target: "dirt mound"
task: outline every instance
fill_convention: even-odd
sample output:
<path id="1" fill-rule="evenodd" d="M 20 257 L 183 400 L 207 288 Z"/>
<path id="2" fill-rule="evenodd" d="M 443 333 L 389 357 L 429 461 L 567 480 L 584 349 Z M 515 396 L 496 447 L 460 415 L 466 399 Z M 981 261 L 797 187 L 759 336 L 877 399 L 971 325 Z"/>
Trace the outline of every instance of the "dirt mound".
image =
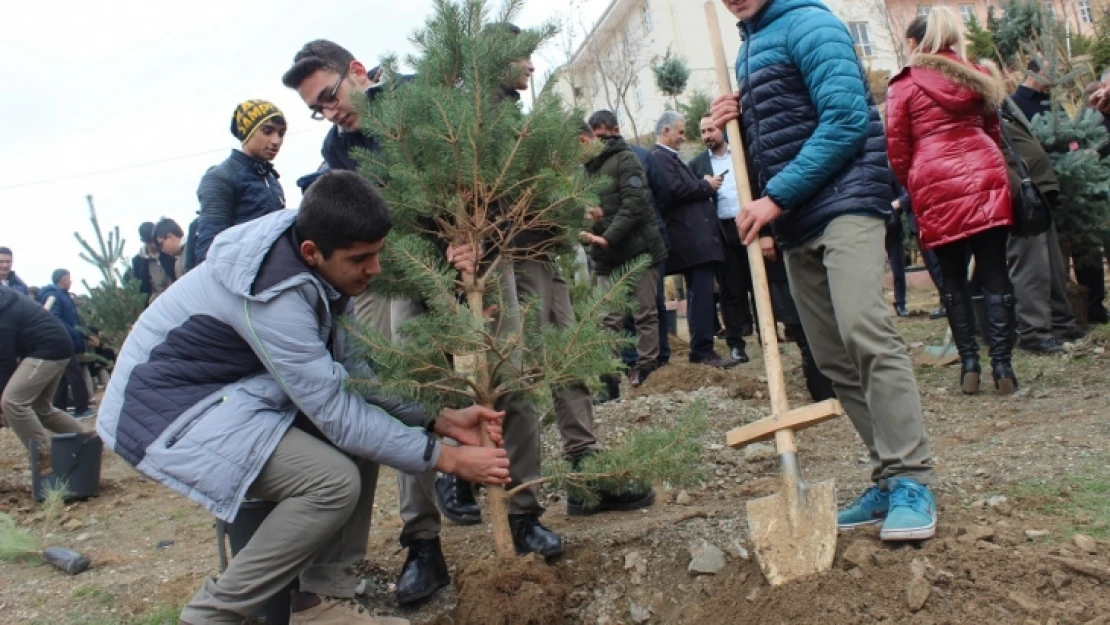
<path id="1" fill-rule="evenodd" d="M 766 393 L 765 384 L 743 376 L 738 369 L 719 369 L 712 367 L 684 362 L 673 362 L 653 372 L 641 387 L 631 390 L 630 397 L 664 394 L 679 391 L 687 392 L 709 387 L 722 387 L 730 389 L 730 396 L 739 399 L 751 399 L 763 397 Z"/>
<path id="2" fill-rule="evenodd" d="M 487 558 L 471 565 L 455 580 L 458 593 L 458 602 L 452 624 L 457 625 L 562 625 L 565 621 L 566 587 L 557 568 L 548 566 L 535 559 L 524 558 L 507 562 L 494 558 Z"/>
<path id="3" fill-rule="evenodd" d="M 1055 548 L 1035 545 L 1011 525 L 982 525 L 970 518 L 963 524 L 942 524 L 938 537 L 919 546 L 892 548 L 878 541 L 877 531 L 842 534 L 833 571 L 775 588 L 768 586 L 752 561 L 720 580 L 714 590 L 717 600 L 702 601 L 688 607 L 681 620 L 686 623 L 761 623 L 824 624 L 832 622 L 855 623 L 1035 623 L 1055 622 L 1061 625 L 1110 622 L 1110 594 L 1105 591 L 1110 578 L 1110 544 L 1097 544 L 1097 555 L 1079 549 L 1071 542 Z"/>

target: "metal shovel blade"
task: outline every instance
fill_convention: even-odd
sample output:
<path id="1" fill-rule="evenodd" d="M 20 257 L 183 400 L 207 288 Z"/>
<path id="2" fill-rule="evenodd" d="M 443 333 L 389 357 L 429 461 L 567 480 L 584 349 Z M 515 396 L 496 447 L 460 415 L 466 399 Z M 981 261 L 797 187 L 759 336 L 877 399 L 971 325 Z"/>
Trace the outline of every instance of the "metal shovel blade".
<path id="1" fill-rule="evenodd" d="M 756 556 L 762 571 L 772 586 L 831 569 L 835 554 L 837 531 L 837 515 L 835 487 L 831 480 L 804 486 L 785 478 L 779 493 L 747 502 L 748 523 Z"/>

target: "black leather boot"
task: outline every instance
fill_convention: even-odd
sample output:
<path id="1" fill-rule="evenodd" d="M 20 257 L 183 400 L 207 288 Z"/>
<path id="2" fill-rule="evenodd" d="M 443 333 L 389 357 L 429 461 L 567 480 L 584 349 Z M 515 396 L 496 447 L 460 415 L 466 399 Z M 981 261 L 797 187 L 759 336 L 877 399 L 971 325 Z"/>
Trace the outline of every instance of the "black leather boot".
<path id="1" fill-rule="evenodd" d="M 989 348 L 991 359 L 992 373 L 996 389 L 1003 395 L 1013 394 L 1018 388 L 1018 382 L 1012 366 L 1013 335 L 1016 327 L 1015 308 L 1016 301 L 1013 295 L 1008 293 L 1004 294 L 992 293 L 984 290 Z"/>
<path id="2" fill-rule="evenodd" d="M 436 500 L 441 513 L 452 522 L 458 525 L 468 526 L 481 523 L 481 510 L 474 497 L 474 488 L 472 484 L 448 474 L 441 474 L 436 477 L 435 486 Z"/>
<path id="3" fill-rule="evenodd" d="M 443 554 L 439 537 L 431 539 L 407 539 L 407 545 L 409 552 L 396 585 L 396 599 L 399 605 L 412 604 L 428 598 L 437 591 L 450 583 L 450 576 Z"/>
<path id="4" fill-rule="evenodd" d="M 563 553 L 562 539 L 553 531 L 539 523 L 539 513 L 525 513 L 523 514 L 510 514 L 509 519 L 511 531 L 515 548 L 518 554 L 537 553 L 550 562 L 557 560 Z"/>
<path id="5" fill-rule="evenodd" d="M 960 293 L 945 293 L 944 298 L 947 319 L 960 357 L 961 365 L 960 386 L 963 393 L 968 394 L 974 394 L 979 391 L 981 372 L 979 356 L 979 347 L 975 337 L 975 316 L 969 293 L 965 291 Z"/>

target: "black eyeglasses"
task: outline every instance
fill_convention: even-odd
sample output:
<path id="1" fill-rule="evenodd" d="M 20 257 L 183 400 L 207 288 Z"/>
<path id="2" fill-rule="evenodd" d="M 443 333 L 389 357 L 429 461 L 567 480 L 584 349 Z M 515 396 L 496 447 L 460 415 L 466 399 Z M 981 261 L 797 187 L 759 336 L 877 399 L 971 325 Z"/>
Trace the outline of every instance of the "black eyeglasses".
<path id="1" fill-rule="evenodd" d="M 338 79 L 327 94 L 319 98 L 317 104 L 309 106 L 312 112 L 311 119 L 319 121 L 325 119 L 324 113 L 324 109 L 332 107 L 336 105 L 338 101 L 338 91 L 343 81 L 348 76 L 348 71 L 346 68 L 340 75 Z"/>

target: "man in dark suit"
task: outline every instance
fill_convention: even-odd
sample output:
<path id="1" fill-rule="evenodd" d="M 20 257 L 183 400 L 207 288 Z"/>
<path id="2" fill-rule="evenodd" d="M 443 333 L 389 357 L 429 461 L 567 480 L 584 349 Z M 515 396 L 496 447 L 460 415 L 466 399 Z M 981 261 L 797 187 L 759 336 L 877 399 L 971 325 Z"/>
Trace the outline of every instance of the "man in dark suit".
<path id="1" fill-rule="evenodd" d="M 687 317 L 691 337 L 689 362 L 724 368 L 738 364 L 736 360 L 721 358 L 714 350 L 714 320 L 716 313 L 713 299 L 714 283 L 719 265 L 725 259 L 716 209 L 712 200 L 722 183 L 721 178 L 714 176 L 697 177 L 683 161 L 677 151 L 685 138 L 686 121 L 678 112 L 666 111 L 656 124 L 657 144 L 652 151 L 662 184 L 655 199 L 664 217 L 671 243 L 667 264 L 667 273 L 683 273 L 687 290 Z"/>
<path id="2" fill-rule="evenodd" d="M 707 149 L 687 163 L 695 175 L 702 178 L 719 178 L 722 182 L 715 195 L 716 212 L 722 239 L 724 260 L 718 268 L 717 280 L 720 290 L 721 312 L 724 319 L 725 337 L 730 350 L 730 358 L 740 363 L 750 362 L 745 347 L 744 334 L 745 326 L 751 328 L 753 320 L 750 295 L 752 286 L 747 250 L 740 240 L 735 220 L 740 208 L 735 178 L 733 173 L 730 148 L 722 131 L 713 124 L 711 118 L 705 117 L 700 122 L 701 137 Z"/>

